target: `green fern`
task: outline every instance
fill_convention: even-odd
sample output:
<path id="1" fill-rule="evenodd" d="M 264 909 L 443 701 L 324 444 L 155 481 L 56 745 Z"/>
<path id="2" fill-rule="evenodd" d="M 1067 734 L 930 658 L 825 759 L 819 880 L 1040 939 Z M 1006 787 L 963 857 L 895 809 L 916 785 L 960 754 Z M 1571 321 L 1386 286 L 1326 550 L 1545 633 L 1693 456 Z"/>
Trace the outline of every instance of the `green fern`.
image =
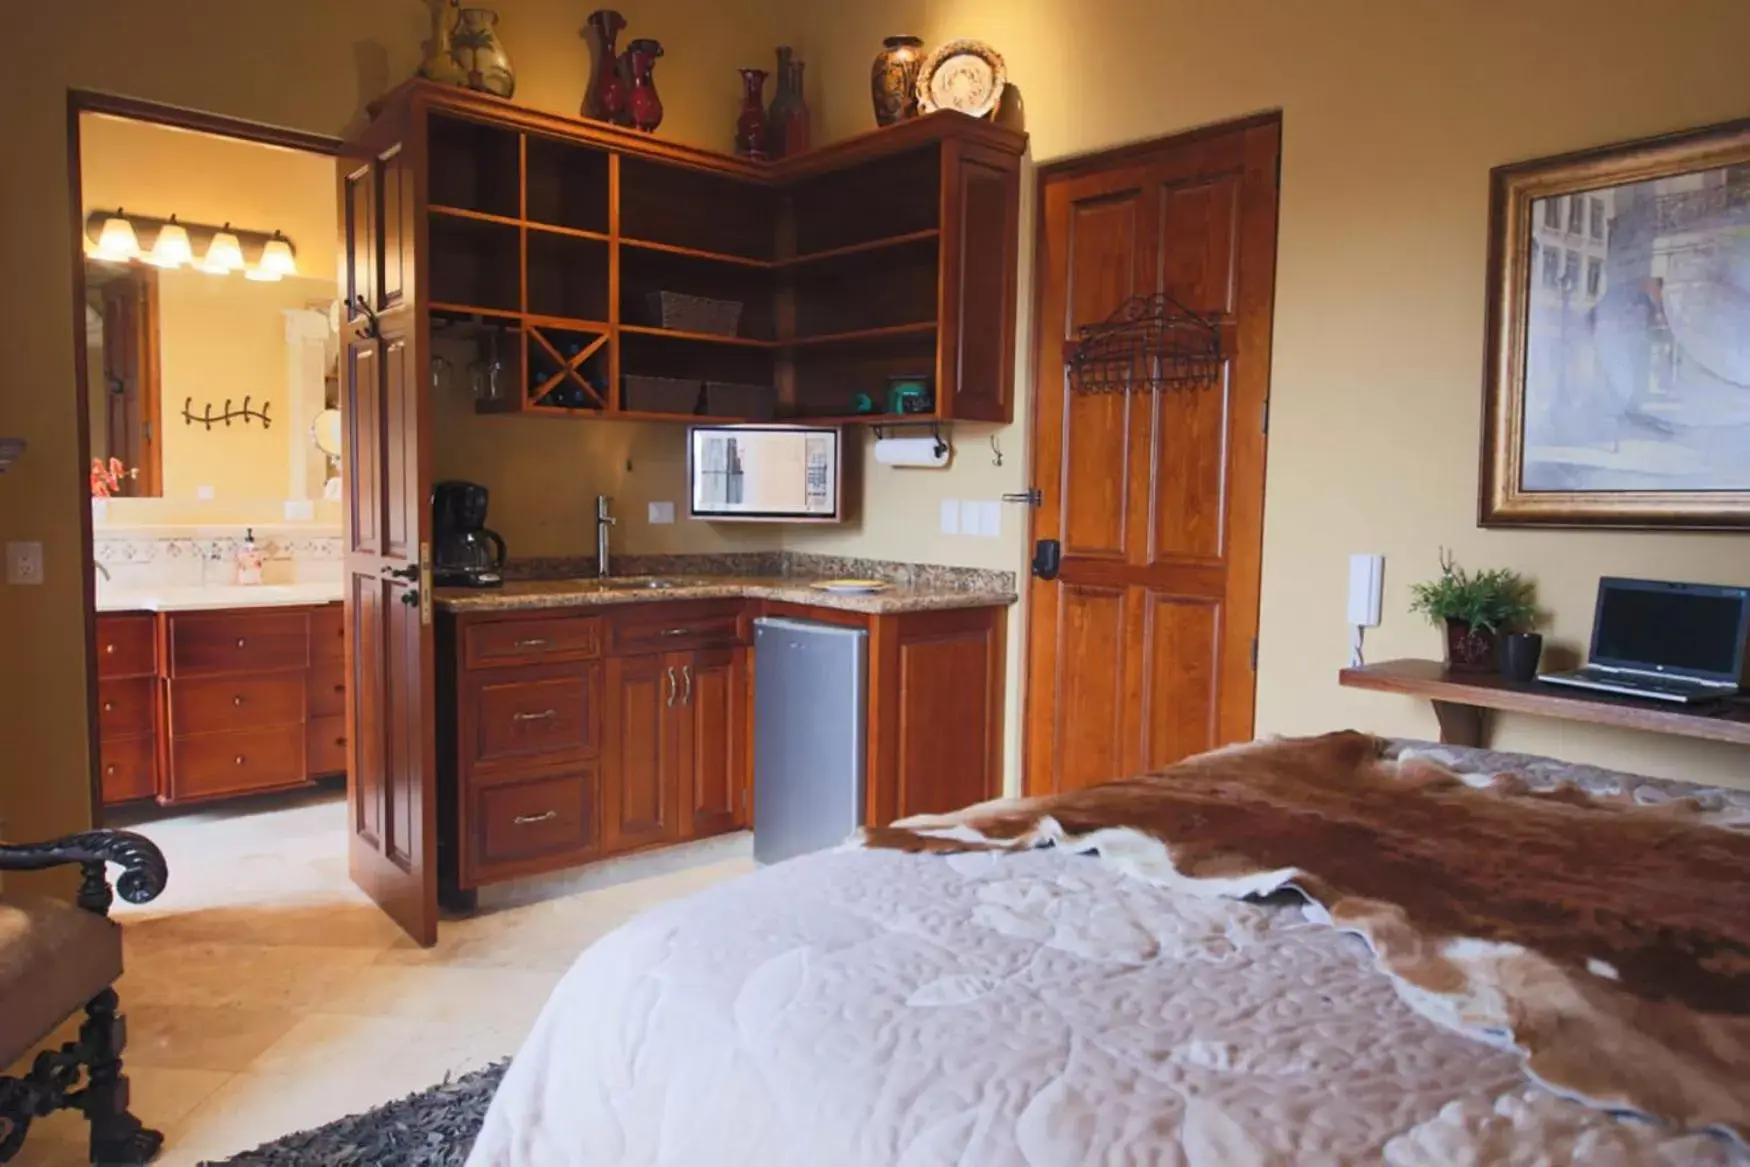
<path id="1" fill-rule="evenodd" d="M 1424 615 L 1437 626 L 1455 619 L 1471 628 L 1496 633 L 1519 631 L 1533 626 L 1538 618 L 1534 598 L 1534 584 L 1508 569 L 1492 569 L 1471 573 L 1460 567 L 1443 548 L 1441 554 L 1441 577 L 1412 585 L 1411 612 Z"/>

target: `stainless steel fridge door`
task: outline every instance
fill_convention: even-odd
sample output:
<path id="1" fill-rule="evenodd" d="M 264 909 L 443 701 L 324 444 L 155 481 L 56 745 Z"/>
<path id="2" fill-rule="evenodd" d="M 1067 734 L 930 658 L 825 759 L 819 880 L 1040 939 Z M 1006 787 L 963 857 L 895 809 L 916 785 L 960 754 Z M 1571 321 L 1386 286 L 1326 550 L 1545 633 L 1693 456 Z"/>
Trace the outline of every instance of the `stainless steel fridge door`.
<path id="1" fill-rule="evenodd" d="M 756 861 L 765 864 L 840 844 L 862 823 L 866 713 L 866 631 L 796 620 L 765 618 L 755 621 L 754 842 Z"/>

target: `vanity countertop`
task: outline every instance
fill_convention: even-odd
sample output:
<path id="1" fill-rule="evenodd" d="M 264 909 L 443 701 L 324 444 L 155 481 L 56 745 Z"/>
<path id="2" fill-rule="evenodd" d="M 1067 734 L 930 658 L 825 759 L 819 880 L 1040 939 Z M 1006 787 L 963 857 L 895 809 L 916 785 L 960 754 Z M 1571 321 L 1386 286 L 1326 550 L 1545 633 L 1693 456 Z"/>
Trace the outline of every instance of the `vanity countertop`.
<path id="1" fill-rule="evenodd" d="M 343 595 L 342 582 L 335 580 L 326 582 L 248 586 L 233 585 L 198 587 L 128 588 L 107 586 L 100 581 L 96 596 L 97 612 L 146 611 L 185 611 L 321 605 L 341 602 Z"/>
<path id="2" fill-rule="evenodd" d="M 625 580 L 602 581 L 592 578 L 545 581 L 512 581 L 494 589 L 438 588 L 435 595 L 438 607 L 457 612 L 507 611 L 706 599 L 763 599 L 816 607 L 874 614 L 887 614 L 1011 605 L 1018 599 L 1012 592 L 925 585 L 911 586 L 894 585 L 880 591 L 865 593 L 827 592 L 810 587 L 811 580 L 789 577 L 687 576 L 664 580 L 665 587 L 632 586 Z"/>

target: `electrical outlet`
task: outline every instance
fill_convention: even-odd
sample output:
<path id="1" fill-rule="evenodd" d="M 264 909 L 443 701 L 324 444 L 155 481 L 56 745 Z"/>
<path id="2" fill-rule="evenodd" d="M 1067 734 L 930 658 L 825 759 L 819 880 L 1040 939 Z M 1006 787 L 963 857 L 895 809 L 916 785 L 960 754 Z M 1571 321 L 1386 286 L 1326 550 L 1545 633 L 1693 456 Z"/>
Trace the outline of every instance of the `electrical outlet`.
<path id="1" fill-rule="evenodd" d="M 44 581 L 43 544 L 36 541 L 15 541 L 6 543 L 6 578 L 9 585 L 41 585 Z"/>
<path id="2" fill-rule="evenodd" d="M 653 525 L 673 524 L 675 520 L 675 507 L 673 501 L 653 501 L 648 504 L 648 522 Z"/>
<path id="3" fill-rule="evenodd" d="M 941 501 L 940 528 L 942 534 L 953 535 L 960 533 L 960 508 L 958 500 L 950 499 L 945 499 Z"/>

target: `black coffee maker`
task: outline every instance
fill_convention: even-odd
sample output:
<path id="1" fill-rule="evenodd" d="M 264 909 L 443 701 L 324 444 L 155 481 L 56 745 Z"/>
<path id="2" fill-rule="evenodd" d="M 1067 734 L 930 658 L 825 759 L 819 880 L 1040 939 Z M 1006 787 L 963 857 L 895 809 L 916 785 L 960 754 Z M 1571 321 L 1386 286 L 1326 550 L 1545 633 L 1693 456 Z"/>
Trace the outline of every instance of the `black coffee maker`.
<path id="1" fill-rule="evenodd" d="M 435 548 L 434 581 L 435 585 L 484 588 L 501 586 L 503 580 L 502 571 L 506 557 L 506 544 L 498 533 L 484 526 L 490 494 L 485 486 L 463 481 L 444 481 L 434 484 L 432 492 L 433 528 Z"/>

